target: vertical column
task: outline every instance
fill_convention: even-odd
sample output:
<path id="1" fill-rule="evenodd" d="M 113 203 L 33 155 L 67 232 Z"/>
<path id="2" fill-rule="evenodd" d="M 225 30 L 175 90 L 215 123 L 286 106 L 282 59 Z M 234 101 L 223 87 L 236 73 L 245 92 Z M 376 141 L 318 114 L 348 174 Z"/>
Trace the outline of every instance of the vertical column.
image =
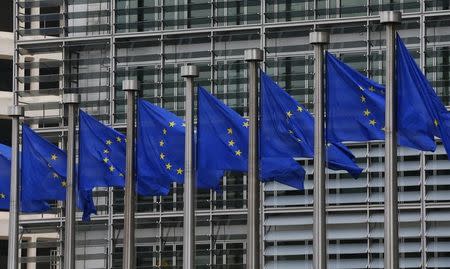
<path id="1" fill-rule="evenodd" d="M 12 148 L 11 157 L 11 171 L 10 194 L 9 228 L 8 245 L 8 269 L 18 269 L 18 251 L 19 235 L 18 237 L 19 228 L 18 224 L 20 207 L 20 189 L 19 156 L 20 156 L 19 147 L 20 117 L 24 116 L 23 107 L 17 105 L 17 98 L 14 102 L 14 106 L 11 106 L 8 113 L 12 120 L 12 131 L 11 144 Z"/>
<path id="2" fill-rule="evenodd" d="M 314 192 L 313 215 L 313 269 L 327 269 L 327 248 L 326 225 L 326 201 L 325 148 L 324 125 L 324 48 L 329 42 L 329 34 L 325 32 L 310 32 L 310 42 L 314 47 L 314 132 Z"/>
<path id="3" fill-rule="evenodd" d="M 185 164 L 184 193 L 184 230 L 183 253 L 183 269 L 195 269 L 195 204 L 196 190 L 195 167 L 195 156 L 193 143 L 194 131 L 194 78 L 199 76 L 198 70 L 195 65 L 186 65 L 181 67 L 181 75 L 185 80 L 186 85 L 185 92 L 186 97 L 185 106 L 186 113 L 185 142 Z"/>
<path id="4" fill-rule="evenodd" d="M 68 126 L 67 149 L 67 176 L 66 199 L 65 231 L 64 254 L 64 269 L 75 269 L 75 225 L 76 221 L 75 217 L 76 193 L 77 182 L 75 175 L 75 161 L 76 157 L 75 152 L 75 145 L 76 141 L 75 139 L 77 110 L 80 99 L 78 94 L 71 93 L 63 95 L 63 103 L 67 105 L 68 117 Z"/>
<path id="5" fill-rule="evenodd" d="M 399 269 L 398 221 L 398 195 L 397 172 L 397 93 L 395 75 L 395 26 L 401 22 L 401 13 L 394 11 L 386 11 L 380 13 L 380 22 L 386 25 L 386 95 L 385 128 L 385 200 L 384 231 L 384 268 L 389 269 Z"/>
<path id="6" fill-rule="evenodd" d="M 135 148 L 136 128 L 136 97 L 138 90 L 138 80 L 123 80 L 123 89 L 127 94 L 127 111 L 126 160 L 126 179 L 124 203 L 124 235 L 123 240 L 124 244 L 123 255 L 123 269 L 135 269 L 135 207 L 136 203 L 135 199 L 135 166 L 136 152 Z"/>
<path id="7" fill-rule="evenodd" d="M 7 269 L 18 269 L 18 248 L 19 238 L 18 234 L 19 230 L 18 228 L 20 204 L 20 191 L 19 152 L 20 117 L 24 115 L 23 111 L 23 107 L 17 106 L 19 105 L 18 84 L 17 75 L 18 77 L 18 66 L 19 58 L 17 42 L 18 40 L 18 21 L 17 16 L 19 12 L 18 9 L 19 9 L 17 1 L 13 1 L 13 22 L 14 40 L 13 63 L 13 79 L 12 83 L 13 99 L 13 106 L 9 108 L 9 113 L 12 119 L 12 129 L 11 144 L 12 148 L 11 157 L 11 171 L 10 194 L 10 203 L 8 241 L 8 256 Z"/>
<path id="8" fill-rule="evenodd" d="M 259 71 L 259 64 L 263 59 L 263 52 L 259 49 L 249 49 L 244 51 L 244 58 L 248 65 L 248 82 L 249 124 L 250 122 L 249 135 L 248 164 L 248 200 L 247 205 L 248 209 L 247 226 L 247 252 L 246 257 L 247 269 L 257 269 L 261 268 L 261 264 L 260 255 L 261 251 L 260 246 L 260 181 L 259 174 L 259 89 L 258 85 Z"/>

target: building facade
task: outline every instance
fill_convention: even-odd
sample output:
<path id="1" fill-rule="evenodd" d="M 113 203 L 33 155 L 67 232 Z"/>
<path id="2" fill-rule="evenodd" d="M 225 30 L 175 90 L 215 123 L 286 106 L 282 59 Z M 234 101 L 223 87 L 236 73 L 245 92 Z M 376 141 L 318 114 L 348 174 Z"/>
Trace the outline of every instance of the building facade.
<path id="1" fill-rule="evenodd" d="M 330 51 L 361 72 L 380 83 L 384 81 L 384 28 L 379 22 L 379 10 L 401 10 L 404 18 L 399 33 L 446 105 L 450 105 L 450 3 L 442 0 L 260 0 L 15 0 L 15 43 L 14 88 L 19 91 L 21 103 L 26 105 L 26 122 L 47 138 L 64 148 L 66 133 L 66 113 L 61 102 L 62 92 L 75 92 L 81 95 L 81 108 L 105 123 L 123 132 L 125 125 L 125 101 L 121 83 L 125 78 L 140 80 L 141 97 L 182 116 L 184 112 L 184 82 L 180 75 L 180 66 L 189 63 L 196 64 L 201 72 L 198 82 L 242 115 L 247 113 L 246 65 L 243 59 L 244 49 L 257 47 L 264 50 L 264 63 L 260 66 L 294 97 L 312 109 L 314 52 L 309 44 L 309 32 L 317 28 L 331 33 Z M 384 148 L 381 142 L 349 144 L 364 172 L 356 181 L 343 171 L 327 171 L 327 200 L 329 268 L 383 268 L 383 172 Z M 400 263 L 402 268 L 448 268 L 450 260 L 450 163 L 441 144 L 434 153 L 399 148 Z M 266 269 L 312 268 L 312 160 L 300 160 L 309 174 L 303 192 L 273 182 L 262 186 L 262 230 L 263 262 Z M 246 176 L 238 173 L 230 173 L 223 179 L 223 192 L 199 191 L 197 202 L 197 268 L 245 269 L 246 237 Z M 174 184 L 170 195 L 163 197 L 139 197 L 136 215 L 137 268 L 182 268 L 183 186 Z M 123 225 L 123 189 L 99 189 L 94 192 L 98 213 L 89 223 L 77 222 L 77 268 L 121 268 Z M 21 216 L 21 235 L 34 241 L 24 240 L 20 247 L 28 253 L 20 262 L 33 264 L 37 268 L 62 268 L 63 203 L 55 203 L 50 215 Z"/>

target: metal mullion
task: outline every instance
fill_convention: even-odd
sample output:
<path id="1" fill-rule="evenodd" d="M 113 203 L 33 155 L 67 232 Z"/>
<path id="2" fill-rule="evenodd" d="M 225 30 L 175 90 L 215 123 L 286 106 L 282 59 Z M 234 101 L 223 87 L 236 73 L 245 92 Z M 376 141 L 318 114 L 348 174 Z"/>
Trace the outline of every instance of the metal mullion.
<path id="1" fill-rule="evenodd" d="M 420 173 L 421 187 L 420 191 L 421 195 L 421 207 L 420 212 L 421 216 L 420 220 L 421 230 L 421 265 L 422 269 L 426 269 L 427 254 L 426 247 L 427 249 L 426 232 L 426 169 L 425 171 L 426 163 L 426 158 L 425 154 L 422 150 L 420 153 Z M 420 13 L 421 11 L 419 27 L 420 37 L 420 66 L 425 75 L 426 68 L 426 23 L 424 15 L 425 9 L 425 3 L 421 0 L 420 7 Z"/>

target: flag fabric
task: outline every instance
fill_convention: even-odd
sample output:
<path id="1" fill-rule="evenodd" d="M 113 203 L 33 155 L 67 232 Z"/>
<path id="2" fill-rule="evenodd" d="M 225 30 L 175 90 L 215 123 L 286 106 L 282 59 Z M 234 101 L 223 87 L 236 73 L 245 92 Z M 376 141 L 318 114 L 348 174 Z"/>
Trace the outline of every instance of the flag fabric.
<path id="1" fill-rule="evenodd" d="M 106 126 L 85 112 L 80 110 L 79 115 L 80 122 L 79 131 L 79 183 L 80 189 L 86 190 L 90 190 L 96 187 L 124 187 L 125 183 L 124 179 L 126 163 L 126 139 L 124 135 L 111 128 Z"/>
<path id="2" fill-rule="evenodd" d="M 43 201 L 56 200 L 64 201 L 66 197 L 66 172 L 67 160 L 66 153 L 53 144 L 45 140 L 26 125 L 23 125 L 22 148 L 22 160 L 21 164 L 22 178 L 22 195 L 31 199 Z"/>
<path id="3" fill-rule="evenodd" d="M 198 166 L 200 170 L 213 169 L 244 172 L 248 171 L 249 121 L 244 118 L 215 97 L 210 94 L 202 87 L 198 87 Z M 290 156 L 284 153 L 268 155 L 264 155 L 264 153 L 273 152 L 271 143 L 260 143 L 260 153 L 261 181 L 265 182 L 274 180 L 298 189 L 303 189 L 303 182 L 305 175 L 304 169 Z"/>
<path id="4" fill-rule="evenodd" d="M 11 147 L 1 144 L 0 145 L 0 211 L 9 211 L 10 207 L 10 190 L 11 168 Z M 41 213 L 49 210 L 50 208 L 46 202 L 38 201 L 27 200 L 26 197 L 22 197 L 20 205 L 21 208 L 21 212 L 28 213 Z"/>
<path id="5" fill-rule="evenodd" d="M 327 139 L 332 142 L 356 141 L 384 140 L 385 116 L 385 87 L 369 79 L 347 65 L 340 61 L 328 52 L 326 55 L 327 72 L 326 79 L 327 113 Z M 417 115 L 414 111 L 415 104 L 404 111 L 400 110 L 401 104 L 400 105 L 397 119 L 398 125 L 398 144 L 402 146 L 429 151 L 434 151 L 436 146 L 433 139 L 427 135 L 423 125 L 419 124 Z M 409 95 L 405 100 L 413 100 Z"/>
<path id="6" fill-rule="evenodd" d="M 9 211 L 10 207 L 10 190 L 11 168 L 11 147 L 1 144 L 0 145 L 0 210 L 5 211 Z M 45 202 L 28 200 L 27 197 L 22 197 L 20 205 L 21 209 L 20 208 L 21 212 L 28 213 L 41 213 L 49 210 L 50 209 L 49 205 Z"/>
<path id="7" fill-rule="evenodd" d="M 175 182 L 180 184 L 184 182 L 184 156 L 185 134 L 185 125 L 182 119 L 160 107 L 154 105 L 141 99 L 138 103 L 138 119 L 137 142 L 137 183 L 138 191 L 144 195 L 165 195 L 169 192 L 171 183 Z M 197 172 L 197 187 L 200 189 L 209 189 L 220 190 L 220 181 L 223 175 L 223 171 L 211 170 L 201 170 Z"/>
<path id="8" fill-rule="evenodd" d="M 10 204 L 9 195 L 10 197 L 10 193 L 11 161 L 11 148 L 0 143 L 0 209 L 5 211 L 9 210 Z"/>
<path id="9" fill-rule="evenodd" d="M 86 222 L 90 221 L 90 218 L 91 214 L 97 214 L 97 212 L 93 199 L 93 194 L 92 190 L 85 190 L 78 188 L 77 191 L 77 196 L 76 194 L 77 199 L 76 203 L 78 208 L 83 212 L 82 217 L 82 222 Z"/>
<path id="10" fill-rule="evenodd" d="M 52 200 L 65 201 L 66 197 L 67 157 L 66 153 L 53 144 L 44 139 L 36 133 L 27 125 L 23 125 L 21 165 L 22 200 L 25 204 L 29 201 L 39 201 L 43 202 Z M 83 220 L 87 221 L 91 213 L 95 213 L 95 208 L 92 199 L 92 194 L 90 190 L 77 191 L 77 204 L 79 208 L 83 210 Z"/>
<path id="11" fill-rule="evenodd" d="M 396 55 L 398 103 L 398 113 L 401 118 L 402 122 L 399 122 L 399 126 L 403 126 L 406 130 L 411 130 L 412 135 L 416 135 L 418 140 L 423 144 L 427 146 L 424 150 L 435 148 L 434 136 L 441 138 L 448 156 L 450 151 L 450 114 L 439 98 L 431 85 L 416 63 L 399 36 L 397 35 L 396 39 L 397 51 Z"/>
<path id="12" fill-rule="evenodd" d="M 304 106 L 301 105 L 284 90 L 280 87 L 267 75 L 261 71 L 261 109 L 262 113 L 261 134 L 261 144 L 270 144 L 273 149 L 272 154 L 289 154 L 290 156 L 312 158 L 314 157 L 314 119 Z M 352 176 L 356 178 L 361 174 L 362 170 L 355 162 L 355 158 L 348 148 L 340 143 L 326 143 L 326 163 L 329 168 L 335 170 L 347 170 Z"/>

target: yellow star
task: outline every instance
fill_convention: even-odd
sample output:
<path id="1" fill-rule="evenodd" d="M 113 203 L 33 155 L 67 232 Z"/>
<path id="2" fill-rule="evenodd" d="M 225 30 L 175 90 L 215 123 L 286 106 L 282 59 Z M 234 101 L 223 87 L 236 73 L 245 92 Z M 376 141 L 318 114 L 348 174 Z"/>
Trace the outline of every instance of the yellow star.
<path id="1" fill-rule="evenodd" d="M 377 120 L 373 119 L 369 121 L 369 124 L 373 126 L 375 126 L 376 122 L 376 121 Z"/>
<path id="2" fill-rule="evenodd" d="M 367 108 L 364 112 L 365 117 L 366 116 L 369 116 L 371 113 Z"/>
<path id="3" fill-rule="evenodd" d="M 6 195 L 4 193 L 0 193 L 0 199 L 6 199 Z"/>
<path id="4" fill-rule="evenodd" d="M 108 149 L 106 149 L 102 152 L 105 154 L 109 154 L 110 153 Z"/>
<path id="5" fill-rule="evenodd" d="M 436 118 L 434 121 L 435 126 L 437 127 L 439 124 L 438 120 Z"/>
<path id="6" fill-rule="evenodd" d="M 116 141 L 120 143 L 121 141 L 122 143 L 122 141 L 121 137 L 117 137 L 116 140 Z"/>
<path id="7" fill-rule="evenodd" d="M 359 86 L 359 89 L 362 91 L 366 90 L 361 86 Z"/>
<path id="8" fill-rule="evenodd" d="M 61 184 L 62 187 L 66 187 L 67 186 L 67 182 L 66 181 L 62 181 Z"/>
<path id="9" fill-rule="evenodd" d="M 105 157 L 104 160 L 103 158 L 104 163 L 108 163 L 109 159 Z"/>
<path id="10" fill-rule="evenodd" d="M 57 173 L 53 173 L 53 178 L 57 179 L 58 177 L 59 179 L 59 175 Z"/>
<path id="11" fill-rule="evenodd" d="M 51 160 L 55 161 L 56 159 L 57 161 L 58 157 L 56 154 L 52 154 L 51 156 Z"/>
<path id="12" fill-rule="evenodd" d="M 238 151 L 235 151 L 235 155 L 237 156 L 241 156 L 242 152 L 240 150 L 236 150 Z"/>
<path id="13" fill-rule="evenodd" d="M 169 121 L 169 126 L 172 127 L 173 127 L 177 124 L 173 121 L 171 121 L 170 123 Z"/>
<path id="14" fill-rule="evenodd" d="M 361 102 L 364 103 L 366 102 L 366 98 L 363 96 L 361 96 Z"/>
<path id="15" fill-rule="evenodd" d="M 233 146 L 235 145 L 235 141 L 234 140 L 230 140 L 228 143 L 228 145 L 232 147 Z"/>
<path id="16" fill-rule="evenodd" d="M 181 175 L 183 173 L 183 169 L 179 168 L 178 170 L 177 168 L 177 174 Z"/>
<path id="17" fill-rule="evenodd" d="M 295 133 L 291 130 L 288 130 L 289 134 L 293 134 Z"/>
<path id="18" fill-rule="evenodd" d="M 121 173 L 119 173 L 119 177 L 123 177 L 125 176 Z"/>
<path id="19" fill-rule="evenodd" d="M 368 91 L 375 92 L 375 88 L 372 86 L 370 86 L 369 89 L 370 90 Z"/>
<path id="20" fill-rule="evenodd" d="M 299 112 L 303 112 L 303 108 L 301 106 L 297 106 L 297 111 Z"/>
<path id="21" fill-rule="evenodd" d="M 172 166 L 170 163 L 168 163 L 165 165 L 167 170 L 171 170 Z"/>
<path id="22" fill-rule="evenodd" d="M 383 131 L 385 131 L 385 127 L 384 127 L 380 129 Z"/>
<path id="23" fill-rule="evenodd" d="M 162 147 L 163 147 L 165 143 L 163 140 L 160 140 L 159 144 L 161 148 Z"/>
<path id="24" fill-rule="evenodd" d="M 166 135 L 167 133 L 167 129 L 164 128 L 163 130 L 163 134 Z"/>
<path id="25" fill-rule="evenodd" d="M 112 143 L 112 141 L 108 139 L 107 141 L 106 139 L 106 144 L 109 145 L 113 144 Z"/>
<path id="26" fill-rule="evenodd" d="M 160 153 L 160 159 L 163 159 L 161 160 L 165 159 L 165 154 L 164 153 Z"/>
<path id="27" fill-rule="evenodd" d="M 233 135 L 233 131 L 232 128 L 228 128 L 227 131 L 227 133 L 231 135 L 232 133 Z"/>
<path id="28" fill-rule="evenodd" d="M 291 118 L 293 114 L 292 113 L 291 111 L 288 111 L 286 114 L 288 118 Z"/>
<path id="29" fill-rule="evenodd" d="M 246 121 L 243 123 L 243 127 L 248 128 L 249 127 L 249 123 L 250 122 Z"/>
<path id="30" fill-rule="evenodd" d="M 115 169 L 115 167 L 111 165 L 109 168 L 109 169 L 112 173 Z"/>
<path id="31" fill-rule="evenodd" d="M 183 121 L 182 126 L 185 127 L 186 125 L 185 121 L 184 123 Z"/>
<path id="32" fill-rule="evenodd" d="M 299 138 L 297 138 L 297 142 L 301 142 L 303 141 Z"/>

